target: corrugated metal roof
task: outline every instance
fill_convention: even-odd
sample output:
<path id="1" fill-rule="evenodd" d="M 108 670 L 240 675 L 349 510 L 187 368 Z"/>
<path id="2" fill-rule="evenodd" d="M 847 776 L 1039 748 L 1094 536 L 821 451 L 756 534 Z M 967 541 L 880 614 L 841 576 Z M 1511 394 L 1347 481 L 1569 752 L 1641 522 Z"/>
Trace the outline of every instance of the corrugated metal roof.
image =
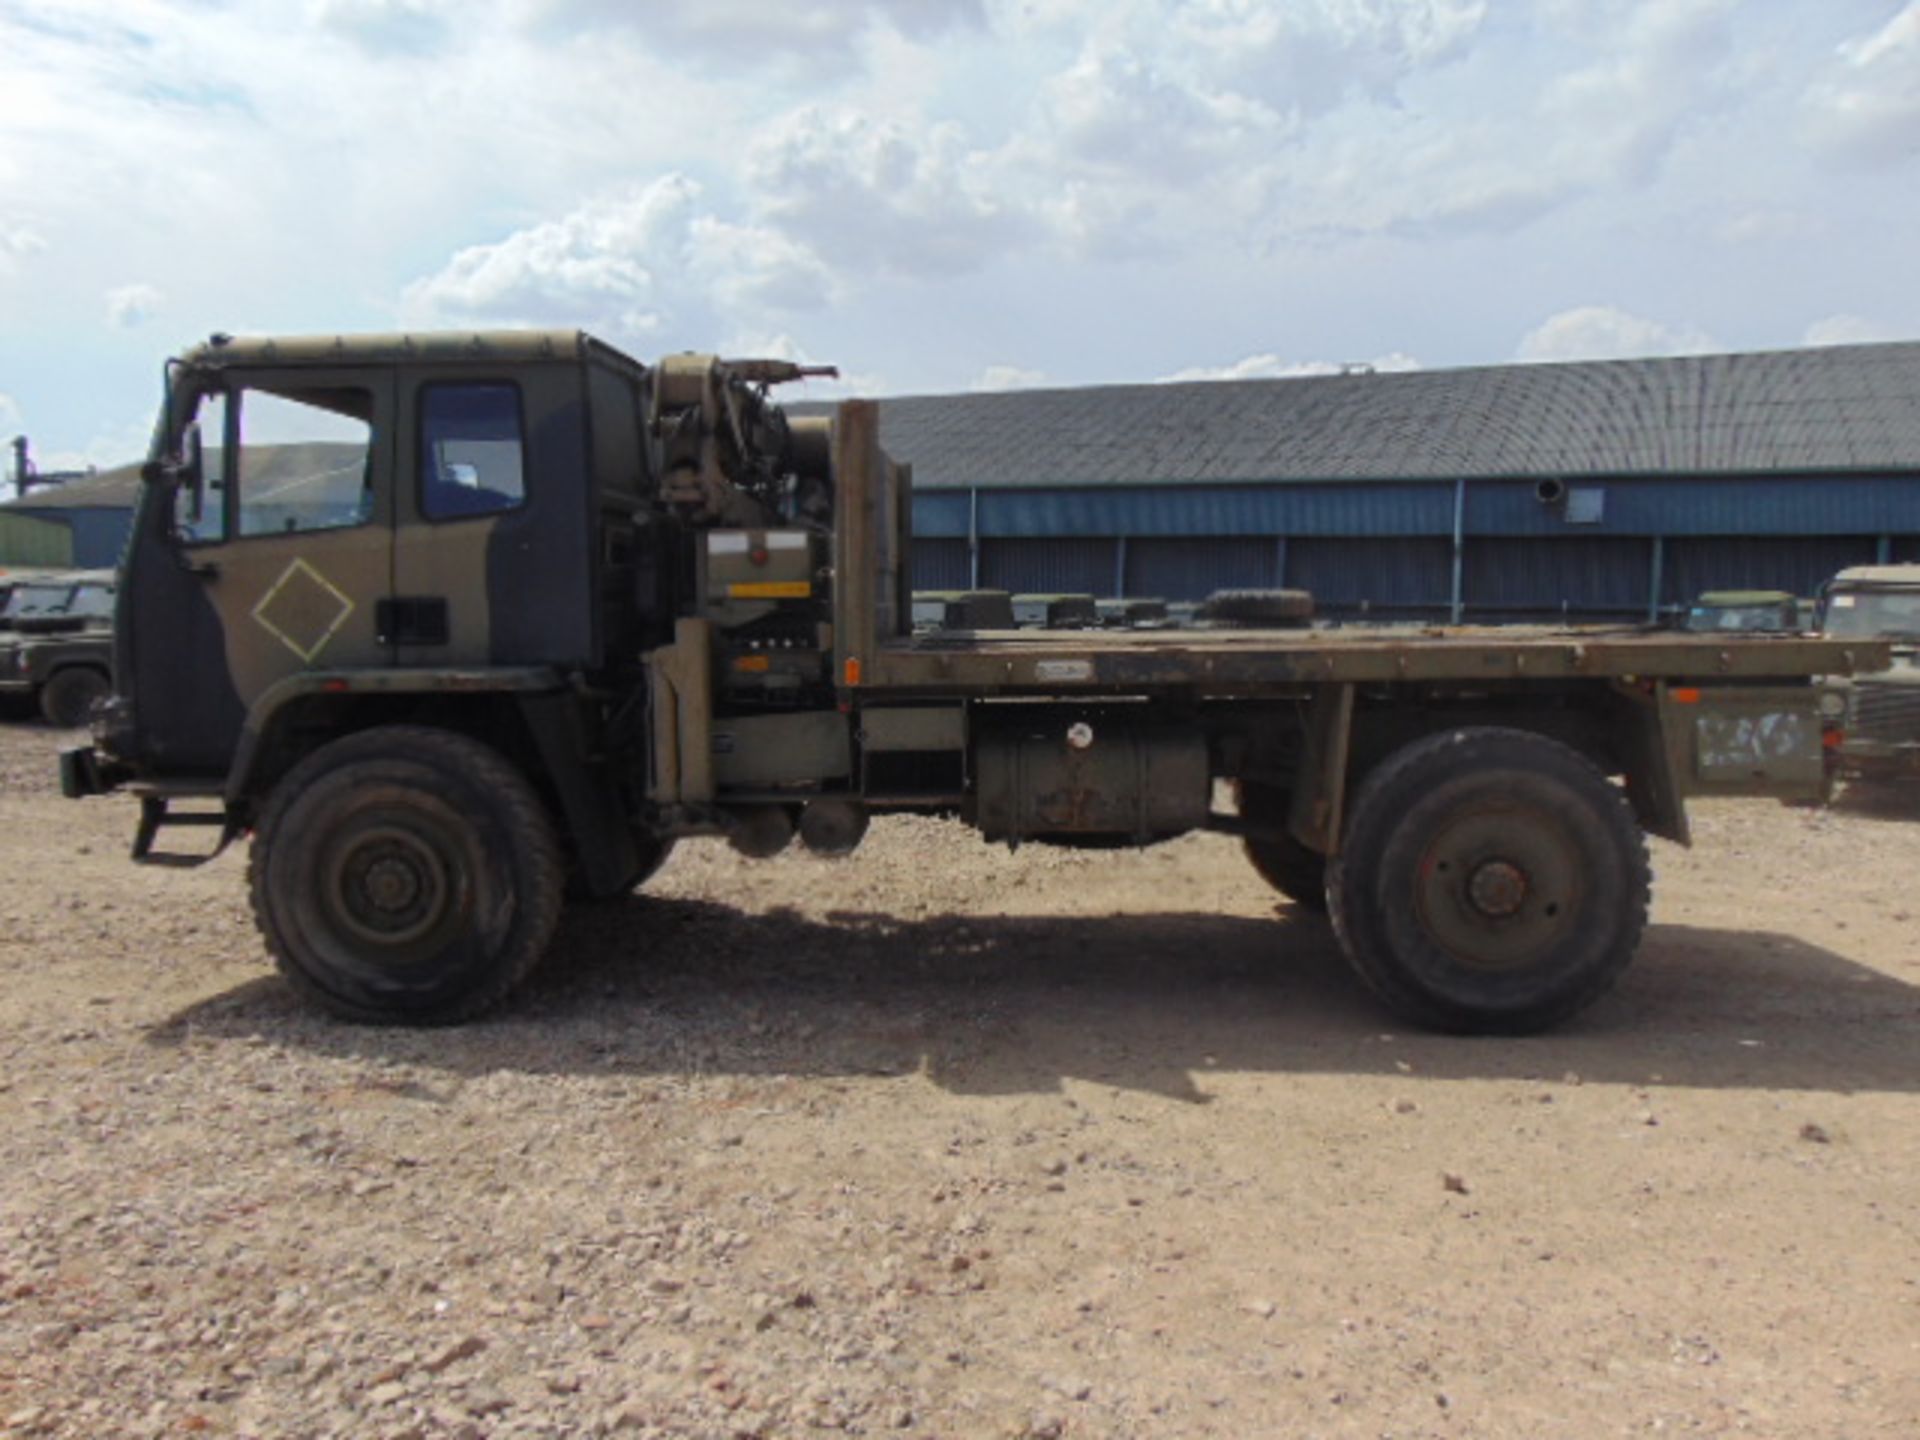
<path id="1" fill-rule="evenodd" d="M 131 509 L 137 501 L 140 483 L 139 464 L 128 464 L 60 483 L 39 487 L 18 498 L 4 502 L 7 509 L 21 512 L 78 510 L 83 509 Z"/>
<path id="2" fill-rule="evenodd" d="M 882 437 L 890 453 L 914 465 L 916 488 L 1003 488 L 1497 477 L 1920 470 L 1920 342 L 1772 352 L 1227 382 L 1191 382 L 882 399 Z"/>

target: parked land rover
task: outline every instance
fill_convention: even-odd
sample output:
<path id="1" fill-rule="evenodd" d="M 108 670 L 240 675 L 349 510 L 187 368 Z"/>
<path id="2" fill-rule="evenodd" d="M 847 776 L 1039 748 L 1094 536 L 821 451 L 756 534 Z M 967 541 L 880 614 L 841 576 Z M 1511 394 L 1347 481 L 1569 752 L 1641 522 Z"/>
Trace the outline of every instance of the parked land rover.
<path id="1" fill-rule="evenodd" d="M 112 619 L 115 591 L 112 573 L 72 572 L 17 582 L 0 610 L 0 699 L 36 704 L 43 717 L 53 725 L 69 728 L 85 724 L 94 703 L 111 692 Z"/>
<path id="2" fill-rule="evenodd" d="M 1851 680 L 1845 731 L 1839 750 L 1839 771 L 1843 775 L 1873 778 L 1920 775 L 1920 564 L 1857 566 L 1841 571 L 1827 586 L 1820 609 L 1822 634 L 1837 639 L 1890 640 L 1895 648 L 1893 669 Z"/>

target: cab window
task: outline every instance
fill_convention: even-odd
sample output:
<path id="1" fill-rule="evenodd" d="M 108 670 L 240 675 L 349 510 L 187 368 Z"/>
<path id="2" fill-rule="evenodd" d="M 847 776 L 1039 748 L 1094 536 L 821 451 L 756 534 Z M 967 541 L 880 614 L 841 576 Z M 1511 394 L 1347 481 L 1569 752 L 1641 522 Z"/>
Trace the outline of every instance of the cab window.
<path id="1" fill-rule="evenodd" d="M 509 383 L 427 384 L 420 392 L 420 450 L 418 455 L 421 512 L 428 520 L 449 520 L 516 509 L 525 503 L 524 450 L 518 390 Z"/>
<path id="2" fill-rule="evenodd" d="M 347 387 L 277 392 L 249 388 L 238 397 L 240 446 L 237 485 L 237 530 L 241 536 L 293 533 L 357 526 L 372 518 L 370 471 L 372 396 L 369 391 Z"/>

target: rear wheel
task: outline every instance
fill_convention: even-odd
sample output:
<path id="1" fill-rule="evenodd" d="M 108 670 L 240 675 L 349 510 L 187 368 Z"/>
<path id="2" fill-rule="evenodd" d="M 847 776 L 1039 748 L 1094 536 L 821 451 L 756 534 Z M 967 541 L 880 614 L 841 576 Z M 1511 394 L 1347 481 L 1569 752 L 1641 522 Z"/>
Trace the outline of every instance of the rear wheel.
<path id="1" fill-rule="evenodd" d="M 1329 867 L 1329 901 L 1337 931 L 1358 975 L 1393 1011 L 1420 1025 L 1457 1032 L 1528 1033 L 1557 1024 L 1600 997 L 1630 962 L 1646 922 L 1651 879 L 1645 846 L 1625 797 L 1589 760 L 1566 746 L 1533 733 L 1488 727 L 1455 729 L 1408 745 L 1372 771 L 1355 798 L 1341 853 Z"/>
<path id="2" fill-rule="evenodd" d="M 1286 828 L 1290 807 L 1290 793 L 1250 782 L 1235 785 L 1240 815 L 1262 828 L 1264 833 L 1243 838 L 1243 848 L 1254 869 L 1275 890 L 1298 905 L 1323 914 L 1327 909 L 1326 886 L 1327 858 L 1299 842 Z"/>
<path id="3" fill-rule="evenodd" d="M 75 728 L 87 723 L 94 704 L 110 694 L 111 686 L 105 674 L 91 668 L 76 667 L 59 670 L 49 678 L 41 689 L 39 699 L 41 713 L 49 724 L 62 728 Z"/>
<path id="4" fill-rule="evenodd" d="M 323 747 L 292 770 L 273 791 L 257 823 L 249 874 L 255 919 L 283 975 L 304 996 L 345 1018 L 369 1023 L 444 1024 L 467 1019 L 499 1003 L 541 958 L 559 917 L 565 870 L 546 809 L 521 773 L 492 748 L 462 735 L 420 727 L 388 726 L 357 733 Z"/>

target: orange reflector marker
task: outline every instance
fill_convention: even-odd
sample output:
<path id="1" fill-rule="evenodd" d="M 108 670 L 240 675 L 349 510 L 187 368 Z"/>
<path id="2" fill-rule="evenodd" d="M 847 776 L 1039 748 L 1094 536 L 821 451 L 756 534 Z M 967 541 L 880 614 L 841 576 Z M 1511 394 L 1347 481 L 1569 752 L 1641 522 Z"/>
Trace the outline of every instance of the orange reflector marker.
<path id="1" fill-rule="evenodd" d="M 850 656 L 845 659 L 843 666 L 843 675 L 844 683 L 848 688 L 860 686 L 862 675 L 862 668 L 860 659 L 855 656 Z"/>
<path id="2" fill-rule="evenodd" d="M 1692 687 L 1678 687 L 1669 690 L 1668 694 L 1671 701 L 1676 704 L 1690 705 L 1700 703 L 1702 690 Z"/>
<path id="3" fill-rule="evenodd" d="M 1823 731 L 1822 740 L 1823 747 L 1827 749 L 1838 749 L 1844 742 L 1845 736 L 1844 731 L 1836 728 Z"/>
<path id="4" fill-rule="evenodd" d="M 350 688 L 350 683 L 343 679 L 331 679 L 322 682 L 321 688 L 324 692 L 335 693 L 347 692 Z"/>
<path id="5" fill-rule="evenodd" d="M 753 654 L 735 657 L 731 665 L 736 671 L 752 673 L 763 673 L 769 671 L 771 667 L 770 657 L 762 654 Z"/>

